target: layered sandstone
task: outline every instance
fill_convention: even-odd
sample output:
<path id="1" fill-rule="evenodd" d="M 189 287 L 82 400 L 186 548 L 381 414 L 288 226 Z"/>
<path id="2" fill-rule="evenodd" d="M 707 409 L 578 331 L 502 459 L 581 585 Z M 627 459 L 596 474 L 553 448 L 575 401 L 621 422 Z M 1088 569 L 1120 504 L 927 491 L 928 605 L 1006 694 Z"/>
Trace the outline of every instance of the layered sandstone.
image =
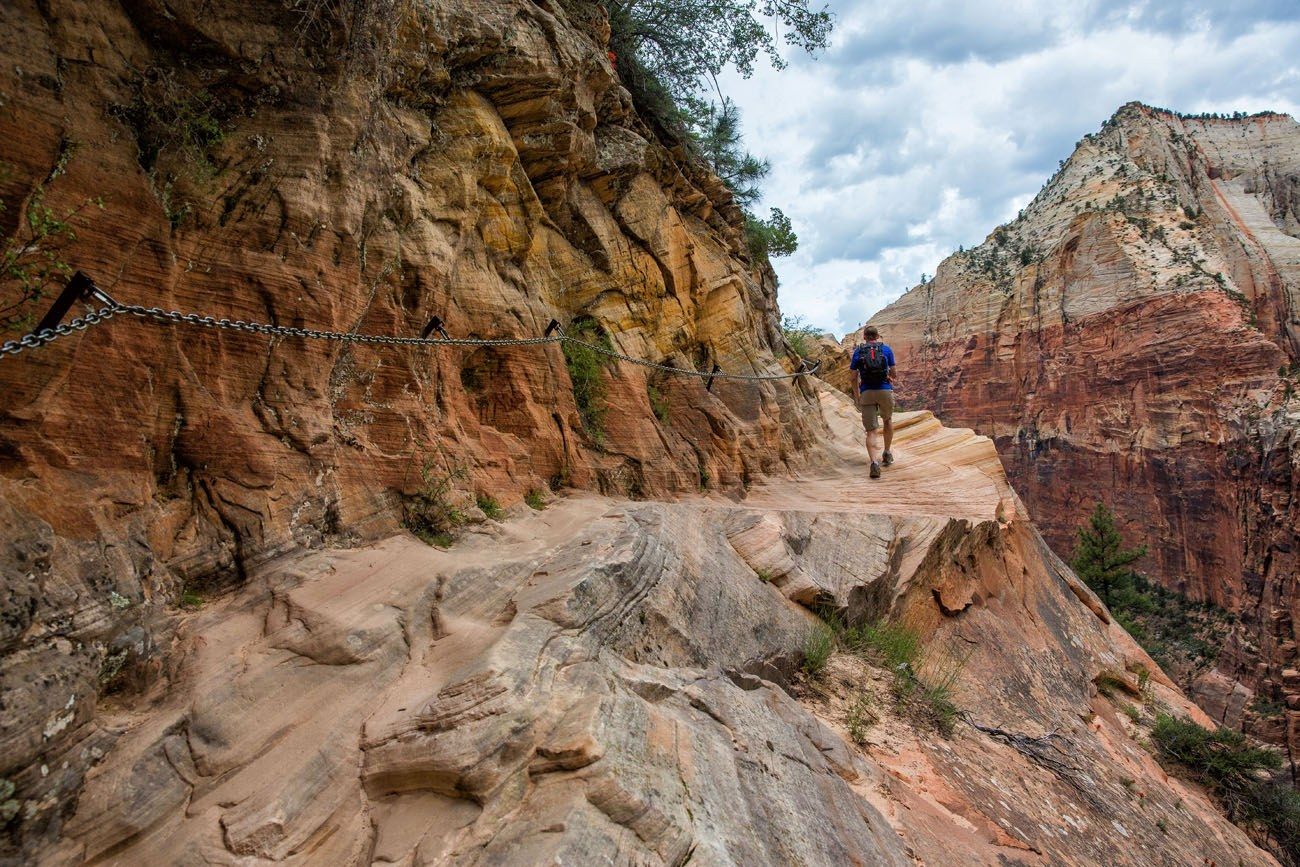
<path id="1" fill-rule="evenodd" d="M 581 493 L 473 535 L 445 553 L 401 535 L 367 547 L 308 553 L 259 568 L 242 591 L 188 616 L 179 637 L 174 691 L 146 714 L 110 708 L 99 725 L 116 736 L 46 863 L 499 864 L 567 863 L 708 864 L 1272 864 L 1194 788 L 1165 774 L 1138 742 L 1142 726 L 1118 711 L 1126 705 L 1198 715 L 1025 522 L 988 439 L 942 427 L 927 413 L 901 418 L 890 514 L 864 507 L 865 469 L 848 401 L 826 389 L 824 409 L 836 434 L 818 470 L 801 479 L 767 480 L 743 505 L 704 495 L 676 503 L 634 503 Z M 797 600 L 841 610 L 850 618 L 889 614 L 919 629 L 932 649 L 957 661 L 956 699 L 982 731 L 963 723 L 950 740 L 906 723 L 893 714 L 884 673 L 836 656 L 823 683 L 801 689 L 795 669 L 814 618 Z M 877 719 L 858 744 L 848 738 L 845 707 L 862 697 Z M 1094 684 L 1104 677 L 1133 684 L 1142 669 L 1152 673 L 1146 690 L 1109 699 Z"/>
<path id="2" fill-rule="evenodd" d="M 1267 114 L 1231 119 L 1189 118 L 1131 103 L 1083 141 L 1016 220 L 995 230 L 983 244 L 945 259 L 932 282 L 917 286 L 872 319 L 900 356 L 903 401 L 933 409 L 947 423 L 969 425 L 994 439 L 1010 477 L 1048 541 L 1061 553 L 1072 549 L 1075 529 L 1098 499 L 1114 507 L 1129 540 L 1149 547 L 1145 568 L 1164 585 L 1239 613 L 1242 625 L 1197 694 L 1218 720 L 1300 748 L 1297 556 L 1300 403 L 1295 398 L 1300 319 L 1300 125 L 1285 115 Z M 1286 701 L 1285 716 L 1256 711 Z M 846 388 L 847 371 L 830 373 Z"/>
<path id="3" fill-rule="evenodd" d="M 21 237 L 37 188 L 57 214 L 87 204 L 73 221 L 77 238 L 49 238 L 48 247 L 123 302 L 322 330 L 411 336 L 436 314 L 454 337 L 537 337 L 550 321 L 594 320 L 626 354 L 692 368 L 779 373 L 791 366 L 780 343 L 772 275 L 746 258 L 738 213 L 723 185 L 654 139 L 611 69 L 600 6 L 577 2 L 292 3 L 20 1 L 0 4 L 0 140 L 4 140 L 0 228 Z M 182 590 L 202 594 L 243 583 L 259 563 L 289 551 L 375 539 L 397 531 L 405 497 L 450 478 L 452 505 L 474 518 L 476 494 L 515 506 L 527 492 L 570 486 L 639 497 L 705 487 L 739 494 L 752 477 L 797 463 L 818 422 L 805 386 L 672 379 L 647 383 L 646 369 L 618 364 L 604 373 L 608 395 L 603 438 L 584 430 L 559 347 L 409 349 L 268 337 L 121 318 L 0 362 L 0 574 L 6 604 L 0 639 L 0 779 L 17 787 L 5 854 L 49 842 L 75 803 L 85 773 L 115 737 L 94 719 L 102 692 L 161 689 L 179 661 L 173 637 Z M 388 654 L 391 626 L 377 622 L 375 639 Z M 651 412 L 649 384 L 667 411 Z"/>

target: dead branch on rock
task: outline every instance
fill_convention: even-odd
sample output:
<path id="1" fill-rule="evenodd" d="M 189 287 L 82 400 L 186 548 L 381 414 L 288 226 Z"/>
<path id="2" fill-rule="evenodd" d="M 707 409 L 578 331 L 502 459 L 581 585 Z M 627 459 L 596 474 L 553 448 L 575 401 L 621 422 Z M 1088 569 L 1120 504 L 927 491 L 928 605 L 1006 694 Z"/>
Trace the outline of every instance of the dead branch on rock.
<path id="1" fill-rule="evenodd" d="M 962 711 L 960 717 L 974 729 L 1010 746 L 1034 764 L 1048 771 L 1072 787 L 1091 803 L 1096 805 L 1095 796 L 1080 776 L 1087 777 L 1086 769 L 1070 762 L 1071 751 L 1066 747 L 1071 743 L 1055 729 L 1039 736 L 1005 730 L 996 726 L 986 726 L 976 721 L 969 711 Z"/>

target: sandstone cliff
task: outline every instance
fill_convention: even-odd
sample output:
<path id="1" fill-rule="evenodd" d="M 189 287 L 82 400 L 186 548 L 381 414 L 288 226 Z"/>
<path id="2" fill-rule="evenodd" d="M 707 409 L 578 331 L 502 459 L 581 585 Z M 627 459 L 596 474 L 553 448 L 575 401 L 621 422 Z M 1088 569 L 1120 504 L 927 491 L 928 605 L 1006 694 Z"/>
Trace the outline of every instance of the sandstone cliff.
<path id="1" fill-rule="evenodd" d="M 728 192 L 650 136 L 610 68 L 600 7 L 578 2 L 291 3 L 18 1 L 0 4 L 0 140 L 4 140 L 0 228 L 21 238 L 36 203 L 61 214 L 85 204 L 73 222 L 77 237 L 51 236 L 48 246 L 123 302 L 318 329 L 413 336 L 436 314 L 454 336 L 537 337 L 550 319 L 594 321 L 628 354 L 690 367 L 779 372 L 790 366 L 780 342 L 772 275 L 748 262 Z M 508 506 L 553 484 L 640 496 L 708 487 L 740 494 L 752 476 L 795 462 L 820 422 L 805 386 L 647 379 L 643 368 L 620 366 L 601 372 L 607 391 L 603 438 L 585 430 L 559 348 L 412 350 L 281 339 L 121 319 L 0 363 L 0 516 L 5 613 L 0 640 L 0 777 L 17 785 L 23 841 L 53 835 L 111 734 L 94 722 L 96 699 L 107 688 L 148 689 L 170 673 L 179 598 L 242 583 L 257 564 L 288 550 L 376 538 L 396 531 L 405 498 L 425 488 L 423 473 L 454 482 L 451 505 L 472 516 L 478 494 Z"/>
<path id="2" fill-rule="evenodd" d="M 988 439 L 941 427 L 928 413 L 902 418 L 890 515 L 863 509 L 864 466 L 848 401 L 826 389 L 826 411 L 837 435 L 815 475 L 757 485 L 744 505 L 706 496 L 679 503 L 633 503 L 580 494 L 470 537 L 446 553 L 400 536 L 370 547 L 307 554 L 260 568 L 245 589 L 188 617 L 178 639 L 176 688 L 147 715 L 107 707 L 101 726 L 119 736 L 91 777 L 50 864 L 230 863 L 681 864 L 1273 864 L 1192 787 L 1166 775 L 1136 740 L 1158 706 L 1198 715 L 1024 522 Z M 863 617 L 892 611 L 957 663 L 955 695 L 970 718 L 948 739 L 895 716 L 885 673 L 837 656 L 816 689 L 793 674 L 814 619 L 795 599 Z M 1095 684 L 1123 684 L 1112 698 Z"/>
<path id="3" fill-rule="evenodd" d="M 1266 114 L 1235 119 L 1193 119 L 1131 103 L 1083 142 L 1015 221 L 998 228 L 979 246 L 947 258 L 931 283 L 917 286 L 872 319 L 902 358 L 903 401 L 931 408 L 948 423 L 969 425 L 994 439 L 1012 481 L 1048 540 L 1061 553 L 1072 549 L 1074 529 L 1099 498 L 1117 510 L 1127 536 L 1149 547 L 1146 569 L 1166 586 L 1237 612 L 1243 623 L 1219 658 L 1217 671 L 1200 680 L 1196 696 L 1218 721 L 1300 749 L 1297 560 L 1300 401 L 1296 401 L 1300 313 L 1300 125 L 1285 115 Z M 841 387 L 848 387 L 847 370 L 827 373 Z"/>
<path id="4" fill-rule="evenodd" d="M 353 347 L 121 319 L 0 362 L 0 570 L 7 601 L 0 642 L 0 860 L 15 863 L 672 863 L 1272 863 L 1193 786 L 1166 775 L 1137 742 L 1159 708 L 1205 719 L 1114 623 L 1029 526 L 989 441 L 921 414 L 902 420 L 891 515 L 867 511 L 853 414 L 840 397 L 809 384 L 651 379 L 625 363 L 598 372 L 607 400 L 601 429 L 586 424 L 561 350 Z M 596 326 L 629 355 L 701 369 L 788 371 L 770 273 L 748 261 L 728 193 L 649 134 L 610 70 L 599 8 L 581 1 L 283 3 L 21 1 L 4 5 L 2 229 L 13 234 L 38 204 L 65 212 L 100 195 L 49 248 L 125 302 L 320 329 L 410 336 L 437 314 L 455 336 L 536 336 L 551 318 Z M 810 606 L 854 621 L 889 613 L 952 665 L 956 703 L 967 712 L 949 740 L 900 715 L 890 696 L 890 673 L 841 653 L 817 682 L 798 673 L 816 623 Z M 399 531 L 404 506 L 432 492 L 474 520 L 446 551 Z M 505 510 L 501 522 L 475 507 L 490 496 Z"/>

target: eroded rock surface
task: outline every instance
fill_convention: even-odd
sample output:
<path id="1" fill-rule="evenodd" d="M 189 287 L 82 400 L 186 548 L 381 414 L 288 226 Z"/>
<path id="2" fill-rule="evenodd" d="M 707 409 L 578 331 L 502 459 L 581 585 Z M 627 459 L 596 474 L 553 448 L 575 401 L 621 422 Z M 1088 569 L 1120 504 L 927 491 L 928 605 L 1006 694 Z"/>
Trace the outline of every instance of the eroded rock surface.
<path id="1" fill-rule="evenodd" d="M 610 65 L 604 16 L 597 3 L 505 2 L 355 3 L 21 0 L 0 4 L 0 140 L 4 140 L 0 231 L 19 234 L 36 196 L 58 216 L 76 208 L 75 237 L 46 241 L 66 265 L 86 271 L 121 302 L 323 330 L 412 337 L 437 315 L 456 337 L 538 337 L 551 319 L 595 321 L 626 354 L 689 368 L 778 373 L 793 366 L 779 341 L 773 276 L 747 259 L 739 213 L 721 182 L 679 158 L 641 123 Z M 184 593 L 236 587 L 260 564 L 292 550 L 373 540 L 397 531 L 404 498 L 451 478 L 450 504 L 471 515 L 481 494 L 508 508 L 553 484 L 639 497 L 707 487 L 739 494 L 750 477 L 799 463 L 820 419 L 802 385 L 647 378 L 644 367 L 609 368 L 603 438 L 584 429 L 560 347 L 415 349 L 281 338 L 120 318 L 0 363 L 0 579 L 6 601 L 0 632 L 0 778 L 17 785 L 21 845 L 56 835 L 88 768 L 113 738 L 90 724 L 101 692 L 155 688 L 172 670 L 176 604 Z M 6 282 L 0 310 L 19 300 Z M 49 299 L 17 309 L 40 315 Z"/>
<path id="2" fill-rule="evenodd" d="M 1080 597 L 1088 596 L 1019 514 L 988 439 L 939 427 L 927 414 L 902 419 L 888 513 L 861 497 L 865 466 L 851 436 L 856 418 L 846 401 L 826 389 L 827 416 L 844 437 L 810 478 L 766 482 L 743 505 L 701 497 L 674 503 L 628 503 L 580 493 L 437 551 L 403 535 L 365 548 L 316 552 L 262 567 L 244 590 L 188 617 L 173 693 L 152 710 L 105 715 L 98 725 L 118 734 L 47 863 L 378 863 L 895 864 L 1272 864 L 1195 789 L 1163 774 L 1094 683 L 1101 672 L 1152 671 L 1148 695 L 1124 699 L 1199 714 L 1119 628 L 1102 620 Z M 791 598 L 806 584 L 821 604 L 871 617 L 889 610 L 965 660 L 956 695 L 975 721 L 1034 737 L 1055 731 L 1063 752 L 1056 768 L 964 725 L 952 739 L 883 721 L 864 747 L 847 740 L 838 703 L 884 674 L 831 668 L 829 699 L 787 692 L 813 617 Z"/>
<path id="3" fill-rule="evenodd" d="M 1192 119 L 1134 104 L 1123 107 L 1096 135 L 1088 135 L 1018 219 L 998 229 L 980 246 L 945 259 L 932 282 L 915 287 L 872 320 L 899 354 L 906 405 L 930 407 L 946 423 L 970 426 L 994 439 L 1012 482 L 1048 541 L 1060 552 L 1072 550 L 1076 528 L 1099 498 L 1115 508 L 1127 538 L 1150 549 L 1143 567 L 1166 586 L 1240 614 L 1243 624 L 1195 692 L 1215 719 L 1300 749 L 1300 678 L 1286 675 L 1297 670 L 1298 482 L 1300 478 L 1300 406 L 1296 397 L 1300 354 L 1300 125 L 1286 115 L 1268 114 L 1236 119 Z M 852 388 L 843 352 L 825 346 L 827 378 L 840 388 Z"/>

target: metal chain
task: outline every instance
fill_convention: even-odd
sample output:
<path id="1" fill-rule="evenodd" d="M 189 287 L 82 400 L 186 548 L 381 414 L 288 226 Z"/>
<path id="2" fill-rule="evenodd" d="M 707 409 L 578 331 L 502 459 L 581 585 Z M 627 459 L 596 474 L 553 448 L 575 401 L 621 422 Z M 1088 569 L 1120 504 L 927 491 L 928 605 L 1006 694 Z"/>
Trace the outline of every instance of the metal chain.
<path id="1" fill-rule="evenodd" d="M 812 369 L 780 374 L 741 374 L 718 371 L 708 372 L 671 366 L 632 357 L 612 349 L 565 335 L 561 329 L 557 335 L 532 338 L 443 338 L 386 336 L 327 331 L 211 317 L 160 308 L 112 303 L 99 310 L 49 329 L 0 344 L 0 357 L 19 353 L 24 349 L 37 348 L 73 331 L 85 329 L 108 319 L 117 313 L 126 313 L 149 320 L 277 336 L 328 340 L 364 344 L 418 346 L 533 346 L 567 342 L 613 358 L 667 373 L 710 379 L 715 378 L 751 381 L 767 381 L 791 379 L 811 375 Z"/>
<path id="2" fill-rule="evenodd" d="M 700 371 L 693 369 L 670 366 L 632 357 L 611 349 L 595 344 L 590 343 L 565 335 L 562 339 L 566 342 L 578 345 L 599 353 L 634 364 L 673 374 L 694 376 L 706 379 L 714 378 L 753 381 L 765 381 L 791 379 L 809 375 L 813 371 L 805 370 L 782 374 L 744 374 Z"/>
<path id="3" fill-rule="evenodd" d="M 78 330 L 83 330 L 107 320 L 122 309 L 119 305 L 108 305 L 83 316 L 33 334 L 25 335 L 17 340 L 7 341 L 0 345 L 0 357 L 15 355 L 26 349 L 38 348 L 60 337 Z"/>
<path id="4" fill-rule="evenodd" d="M 473 339 L 401 337 L 337 332 L 275 325 L 184 313 L 155 307 L 149 308 L 137 305 L 118 305 L 117 310 L 147 319 L 279 336 L 308 338 L 367 344 L 422 346 L 448 345 L 455 346 L 527 346 L 561 342 L 562 337 Z"/>

